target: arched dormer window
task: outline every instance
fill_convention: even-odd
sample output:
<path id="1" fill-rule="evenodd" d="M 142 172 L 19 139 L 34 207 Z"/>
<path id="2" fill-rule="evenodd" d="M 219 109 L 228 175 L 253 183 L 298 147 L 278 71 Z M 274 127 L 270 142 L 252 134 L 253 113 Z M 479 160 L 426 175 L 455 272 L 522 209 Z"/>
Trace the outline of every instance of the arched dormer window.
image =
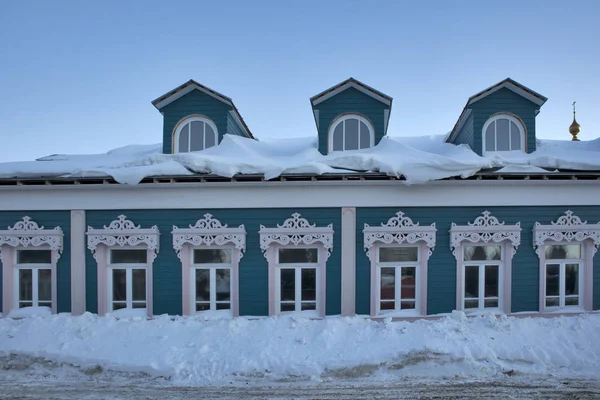
<path id="1" fill-rule="evenodd" d="M 525 151 L 525 131 L 522 122 L 513 116 L 506 114 L 500 114 L 492 117 L 486 122 L 483 128 L 483 144 L 484 154 L 488 152 L 519 151 Z"/>
<path id="2" fill-rule="evenodd" d="M 217 128 L 213 121 L 203 116 L 194 116 L 186 119 L 181 122 L 176 129 L 174 137 L 174 153 L 183 153 L 202 150 L 214 146 L 218 143 L 218 133 Z"/>
<path id="3" fill-rule="evenodd" d="M 369 148 L 374 146 L 374 129 L 371 123 L 364 117 L 354 114 L 349 114 L 338 118 L 331 126 L 329 132 L 329 152 L 335 151 L 354 150 Z"/>

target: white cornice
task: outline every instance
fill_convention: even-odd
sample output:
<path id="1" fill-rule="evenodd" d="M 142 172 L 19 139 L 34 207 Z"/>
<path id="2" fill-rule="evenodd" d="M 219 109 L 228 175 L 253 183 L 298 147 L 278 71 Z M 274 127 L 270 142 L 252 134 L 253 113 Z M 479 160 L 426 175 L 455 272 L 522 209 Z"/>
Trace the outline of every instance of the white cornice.
<path id="1" fill-rule="evenodd" d="M 600 223 L 592 224 L 588 224 L 587 221 L 583 221 L 570 210 L 567 210 L 564 215 L 558 218 L 556 222 L 552 221 L 550 225 L 543 225 L 538 222 L 535 223 L 533 231 L 534 235 L 534 247 L 538 255 L 544 251 L 543 246 L 546 241 L 557 242 L 571 242 L 573 241 L 582 242 L 586 240 L 591 240 L 594 245 L 594 254 L 600 244 Z"/>
<path id="2" fill-rule="evenodd" d="M 4 244 L 13 247 L 34 247 L 47 246 L 52 250 L 56 251 L 59 257 L 63 249 L 63 233 L 60 227 L 56 227 L 52 229 L 46 229 L 42 226 L 40 226 L 28 216 L 24 216 L 22 220 L 17 222 L 11 227 L 7 227 L 7 230 L 0 230 L 0 250 Z"/>

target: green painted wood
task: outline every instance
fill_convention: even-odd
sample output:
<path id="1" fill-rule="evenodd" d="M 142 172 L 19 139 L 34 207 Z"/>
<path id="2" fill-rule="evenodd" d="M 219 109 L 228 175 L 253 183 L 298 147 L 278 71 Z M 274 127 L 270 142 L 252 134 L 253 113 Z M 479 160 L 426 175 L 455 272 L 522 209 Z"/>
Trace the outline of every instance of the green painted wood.
<path id="1" fill-rule="evenodd" d="M 232 107 L 213 97 L 199 90 L 194 90 L 164 107 L 161 111 L 163 115 L 163 154 L 171 154 L 173 149 L 172 144 L 174 129 L 181 120 L 192 115 L 199 114 L 210 118 L 215 124 L 218 130 L 219 142 L 222 140 L 223 136 L 228 130 L 228 125 L 227 121 L 228 113 Z"/>
<path id="2" fill-rule="evenodd" d="M 572 210 L 576 215 L 590 223 L 596 223 L 600 218 L 600 206 L 592 207 L 563 207 L 446 207 L 432 208 L 418 207 L 388 208 L 357 208 L 356 301 L 356 314 L 369 314 L 370 306 L 370 263 L 364 251 L 362 232 L 365 222 L 374 227 L 386 222 L 398 211 L 402 211 L 416 223 L 427 226 L 435 221 L 437 230 L 436 247 L 428 263 L 428 314 L 449 313 L 456 307 L 456 260 L 450 250 L 449 231 L 453 222 L 461 226 L 471 222 L 485 210 L 489 210 L 494 216 L 508 224 L 521 223 L 521 244 L 512 260 L 512 312 L 531 311 L 539 311 L 539 260 L 533 248 L 533 228 L 536 221 L 546 225 L 556 220 L 568 209 Z M 594 260 L 594 309 L 600 309 L 600 257 L 596 256 Z"/>
<path id="3" fill-rule="evenodd" d="M 465 144 L 469 145 L 473 149 L 474 147 L 474 134 L 473 123 L 474 119 L 473 117 L 473 113 L 471 113 L 463 125 L 454 138 L 451 143 L 458 144 Z"/>
<path id="4" fill-rule="evenodd" d="M 234 227 L 244 224 L 247 232 L 246 243 L 247 249 L 239 264 L 240 315 L 263 316 L 268 315 L 268 264 L 259 247 L 259 231 L 261 223 L 267 227 L 275 227 L 296 212 L 318 226 L 333 224 L 335 249 L 327 263 L 326 286 L 326 314 L 331 315 L 341 314 L 341 267 L 340 236 L 341 210 L 337 208 L 324 209 L 256 209 L 244 210 L 234 209 L 212 210 L 208 209 L 188 210 L 133 210 L 111 211 L 87 211 L 87 224 L 95 228 L 107 225 L 119 215 L 124 214 L 136 224 L 146 228 L 157 225 L 160 231 L 160 250 L 154 262 L 153 303 L 154 315 L 167 314 L 176 315 L 182 313 L 182 268 L 172 244 L 172 226 L 186 227 L 194 223 L 208 212 L 225 224 Z M 87 311 L 97 313 L 97 264 L 89 251 L 87 255 L 86 294 Z"/>
<path id="5" fill-rule="evenodd" d="M 57 312 L 71 312 L 71 300 L 70 237 L 70 211 L 2 211 L 0 214 L 0 229 L 6 229 L 13 226 L 25 216 L 29 216 L 34 221 L 46 229 L 52 229 L 58 226 L 63 230 L 63 251 L 57 263 Z M 2 306 L 2 275 L 0 272 L 0 310 Z"/>
<path id="6" fill-rule="evenodd" d="M 228 113 L 227 118 L 227 129 L 226 133 L 247 138 L 249 136 L 245 134 L 243 130 L 231 115 L 232 114 Z"/>
<path id="7" fill-rule="evenodd" d="M 484 124 L 492 115 L 503 112 L 512 113 L 522 120 L 526 128 L 526 136 L 527 152 L 530 153 L 536 150 L 536 138 L 535 113 L 539 106 L 506 88 L 503 88 L 472 104 L 470 107 L 473 111 L 473 120 L 474 142 L 472 148 L 477 154 L 482 155 L 482 132 Z"/>
<path id="8" fill-rule="evenodd" d="M 384 111 L 390 108 L 382 103 L 354 88 L 349 88 L 334 96 L 315 106 L 314 109 L 319 110 L 319 126 L 318 130 L 319 142 L 319 151 L 323 154 L 328 154 L 328 135 L 331 124 L 337 117 L 343 114 L 354 113 L 362 115 L 372 123 L 375 131 L 375 144 L 376 146 L 385 134 L 385 120 Z"/>

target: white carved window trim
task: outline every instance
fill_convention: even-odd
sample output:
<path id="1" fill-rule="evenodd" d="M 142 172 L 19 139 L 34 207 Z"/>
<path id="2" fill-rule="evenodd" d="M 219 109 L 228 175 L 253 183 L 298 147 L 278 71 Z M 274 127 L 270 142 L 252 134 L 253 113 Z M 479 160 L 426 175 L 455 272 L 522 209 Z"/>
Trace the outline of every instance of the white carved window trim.
<path id="1" fill-rule="evenodd" d="M 318 256 L 321 264 L 320 271 L 317 271 L 318 286 L 320 290 L 317 311 L 321 317 L 325 317 L 326 289 L 326 262 L 330 255 L 333 248 L 333 228 L 332 223 L 325 227 L 316 227 L 316 224 L 311 224 L 298 213 L 293 213 L 291 217 L 285 220 L 283 224 L 279 224 L 274 228 L 270 228 L 260 225 L 260 247 L 268 262 L 269 274 L 269 316 L 277 314 L 276 296 L 277 278 L 277 261 L 278 249 L 283 247 L 296 248 L 316 247 L 320 250 Z"/>
<path id="2" fill-rule="evenodd" d="M 539 309 L 540 313 L 549 312 L 545 305 L 546 291 L 546 268 L 545 245 L 581 244 L 581 257 L 583 261 L 583 269 L 580 273 L 580 309 L 587 311 L 593 310 L 593 259 L 600 244 L 600 223 L 592 224 L 583 221 L 569 209 L 555 221 L 548 225 L 543 225 L 536 221 L 533 229 L 534 241 L 533 245 L 540 262 L 540 278 Z M 557 312 L 562 312 L 566 309 L 558 309 Z"/>
<path id="3" fill-rule="evenodd" d="M 9 315 L 12 310 L 18 308 L 18 302 L 16 302 L 17 292 L 14 287 L 18 284 L 18 275 L 15 270 L 16 264 L 16 251 L 34 248 L 42 250 L 47 249 L 51 250 L 52 307 L 52 313 L 57 313 L 57 263 L 61 255 L 63 248 L 63 233 L 60 227 L 56 227 L 52 229 L 45 229 L 44 226 L 40 226 L 28 216 L 24 216 L 22 220 L 15 223 L 12 227 L 10 226 L 5 230 L 0 230 L 0 259 L 2 263 L 3 287 L 3 310 L 4 315 Z"/>
<path id="4" fill-rule="evenodd" d="M 394 216 L 380 226 L 370 226 L 365 223 L 363 231 L 364 239 L 364 247 L 371 264 L 371 299 L 370 312 L 371 316 L 382 315 L 379 311 L 380 297 L 378 254 L 381 247 L 391 247 L 417 245 L 419 251 L 417 264 L 416 279 L 415 310 L 398 311 L 398 315 L 427 315 L 427 283 L 428 261 L 435 247 L 437 230 L 434 223 L 429 226 L 421 226 L 399 210 Z"/>
<path id="5" fill-rule="evenodd" d="M 246 231 L 244 225 L 234 228 L 223 224 L 209 213 L 207 213 L 193 225 L 189 225 L 189 228 L 180 228 L 173 225 L 173 247 L 182 263 L 182 307 L 183 315 L 191 315 L 195 313 L 195 273 L 193 265 L 193 250 L 197 248 L 223 248 L 230 249 L 232 253 L 232 258 L 230 266 L 231 272 L 231 305 L 232 317 L 239 316 L 239 263 L 246 249 Z"/>
<path id="6" fill-rule="evenodd" d="M 512 259 L 520 243 L 521 229 L 519 221 L 514 225 L 506 225 L 486 210 L 471 223 L 464 225 L 451 224 L 450 235 L 450 248 L 457 261 L 457 281 L 456 310 L 464 311 L 464 281 L 465 277 L 464 254 L 464 246 L 477 245 L 500 244 L 502 248 L 501 265 L 499 269 L 499 307 L 503 313 L 510 313 L 511 308 L 512 274 Z"/>
<path id="7" fill-rule="evenodd" d="M 141 228 L 140 225 L 136 225 L 124 215 L 119 215 L 116 220 L 112 221 L 109 225 L 99 229 L 88 226 L 87 233 L 87 247 L 92 253 L 97 262 L 98 286 L 98 315 L 104 315 L 113 307 L 109 303 L 112 299 L 108 296 L 113 290 L 107 286 L 109 282 L 108 275 L 109 248 L 121 248 L 134 249 L 145 248 L 147 252 L 146 277 L 146 290 L 147 316 L 152 317 L 152 310 L 153 262 L 159 252 L 159 231 L 157 225 L 150 228 Z"/>

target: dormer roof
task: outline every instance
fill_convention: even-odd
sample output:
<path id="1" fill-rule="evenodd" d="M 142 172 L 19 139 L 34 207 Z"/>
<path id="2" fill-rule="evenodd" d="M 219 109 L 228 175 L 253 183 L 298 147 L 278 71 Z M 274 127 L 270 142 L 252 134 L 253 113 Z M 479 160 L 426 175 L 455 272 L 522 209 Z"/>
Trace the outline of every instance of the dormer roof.
<path id="1" fill-rule="evenodd" d="M 351 77 L 346 80 L 310 98 L 310 100 L 313 107 L 326 100 L 349 88 L 353 88 L 377 100 L 391 108 L 393 98 L 357 80 Z"/>

